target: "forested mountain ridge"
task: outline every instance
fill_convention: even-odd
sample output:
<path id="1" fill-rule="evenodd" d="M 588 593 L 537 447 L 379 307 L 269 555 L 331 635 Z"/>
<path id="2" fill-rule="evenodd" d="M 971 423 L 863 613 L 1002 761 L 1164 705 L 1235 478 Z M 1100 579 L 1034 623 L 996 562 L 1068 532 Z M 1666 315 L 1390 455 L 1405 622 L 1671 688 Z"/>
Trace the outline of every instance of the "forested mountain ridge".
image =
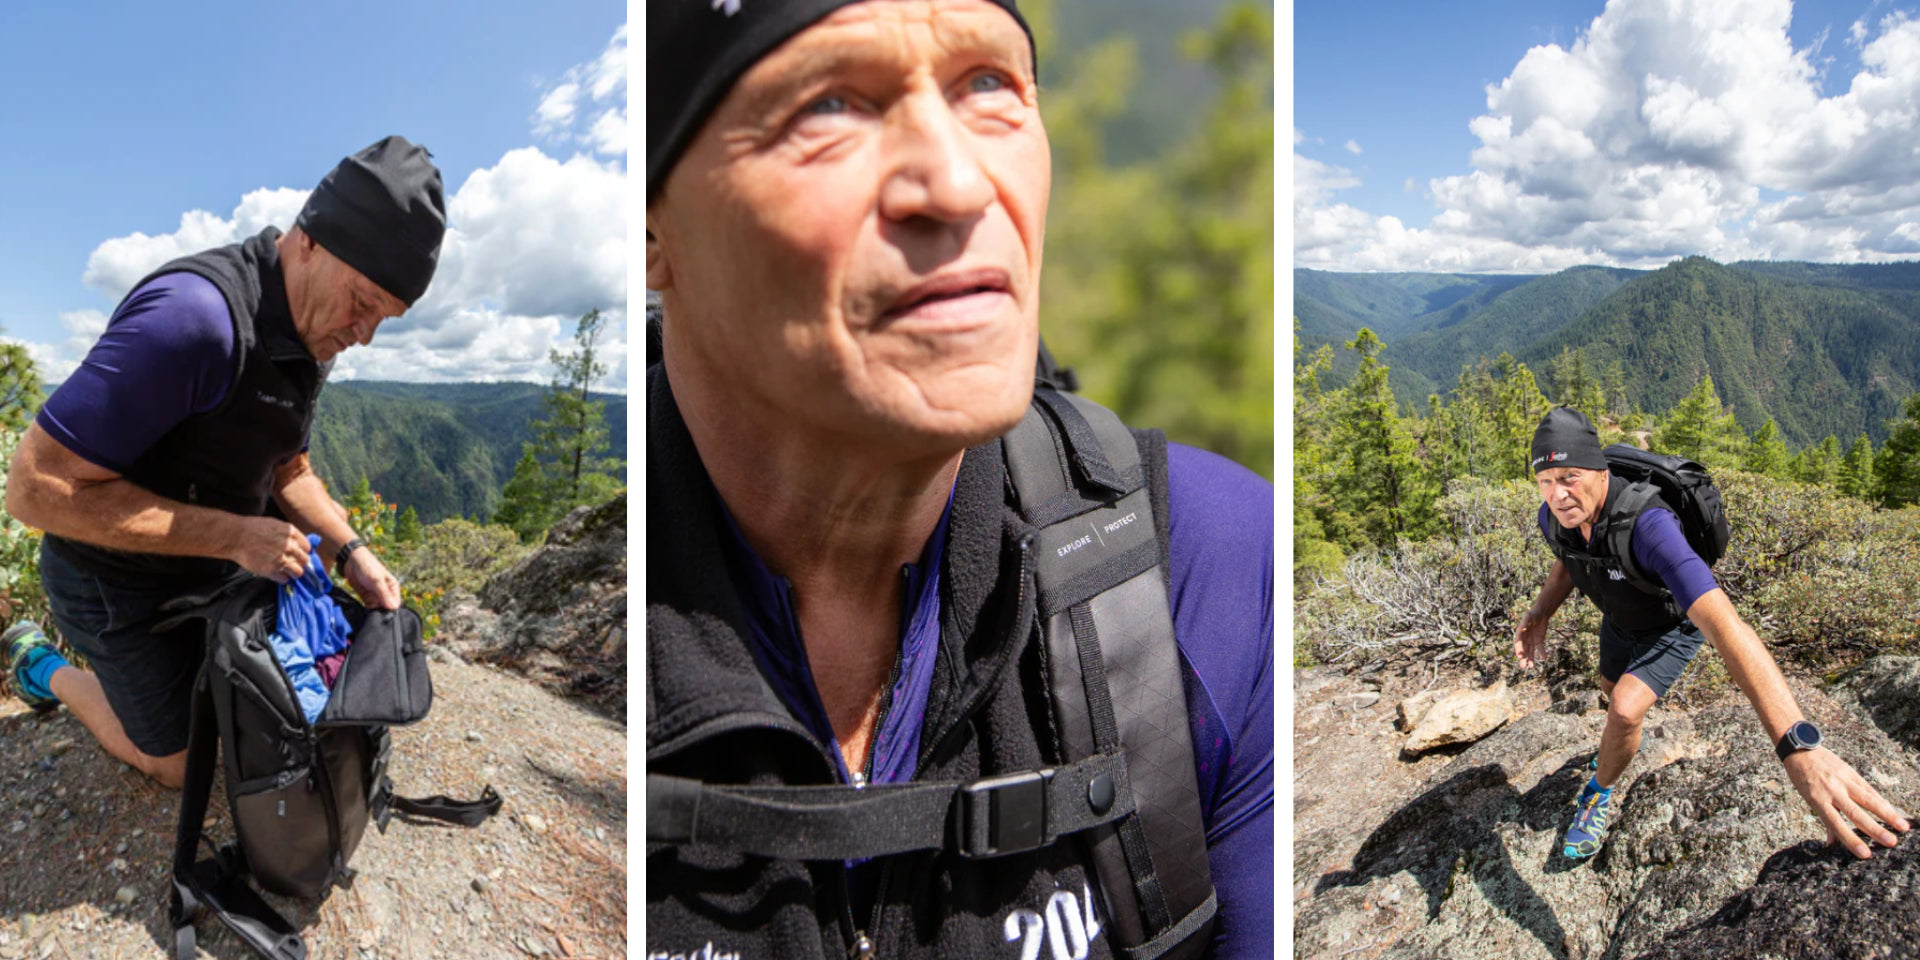
<path id="1" fill-rule="evenodd" d="M 1457 286 L 1463 275 L 1403 274 L 1359 275 L 1295 270 L 1302 359 L 1322 342 L 1350 339 L 1359 326 L 1370 326 L 1385 344 L 1380 359 L 1393 368 L 1394 395 L 1408 409 L 1423 407 L 1426 395 L 1453 389 L 1462 368 L 1506 352 L 1540 372 L 1564 349 L 1580 349 L 1592 371 L 1620 363 L 1629 400 L 1647 411 L 1667 410 L 1708 374 L 1749 432 L 1773 417 L 1783 438 L 1798 448 L 1828 436 L 1885 438 L 1887 421 L 1900 416 L 1902 401 L 1920 385 L 1920 264 L 1718 263 L 1694 256 L 1651 272 L 1580 266 L 1545 277 L 1525 277 L 1508 289 L 1462 296 L 1453 308 L 1409 315 L 1407 298 L 1394 302 L 1384 291 Z M 1337 347 L 1330 385 L 1345 382 L 1354 362 Z M 1328 328 L 1330 318 L 1349 324 L 1342 334 Z"/>
<path id="2" fill-rule="evenodd" d="M 542 415 L 541 398 L 549 388 L 537 383 L 404 383 L 373 381 L 330 382 L 321 394 L 312 437 L 312 463 L 337 497 L 344 497 L 361 476 L 367 476 L 371 489 L 398 506 L 415 508 L 424 523 L 454 516 L 490 515 L 525 443 L 533 438 L 531 422 Z M 605 403 L 613 457 L 626 459 L 626 396 L 595 393 L 590 398 Z"/>
<path id="3" fill-rule="evenodd" d="M 1753 431 L 1771 417 L 1790 444 L 1804 446 L 1830 434 L 1848 438 L 1864 432 L 1877 442 L 1886 436 L 1885 422 L 1900 415 L 1902 403 L 1920 381 L 1920 328 L 1914 316 L 1870 290 L 1787 280 L 1693 256 L 1627 284 L 1576 321 L 1514 353 L 1524 363 L 1544 364 L 1566 347 L 1581 349 L 1595 368 L 1618 361 L 1628 373 L 1628 396 L 1646 410 L 1666 410 L 1691 391 L 1702 375 L 1709 375 L 1745 430 Z"/>

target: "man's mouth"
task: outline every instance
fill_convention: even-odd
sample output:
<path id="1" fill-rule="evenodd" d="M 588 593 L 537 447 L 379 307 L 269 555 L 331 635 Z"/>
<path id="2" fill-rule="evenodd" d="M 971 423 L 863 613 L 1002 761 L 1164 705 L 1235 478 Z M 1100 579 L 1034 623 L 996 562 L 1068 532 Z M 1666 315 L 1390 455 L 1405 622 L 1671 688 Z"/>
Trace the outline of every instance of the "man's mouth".
<path id="1" fill-rule="evenodd" d="M 885 323 L 909 318 L 938 323 L 961 323 L 988 318 L 1002 307 L 1004 298 L 1011 296 L 1010 280 L 1006 271 L 996 268 L 975 268 L 932 277 L 907 289 L 895 297 L 879 319 Z"/>

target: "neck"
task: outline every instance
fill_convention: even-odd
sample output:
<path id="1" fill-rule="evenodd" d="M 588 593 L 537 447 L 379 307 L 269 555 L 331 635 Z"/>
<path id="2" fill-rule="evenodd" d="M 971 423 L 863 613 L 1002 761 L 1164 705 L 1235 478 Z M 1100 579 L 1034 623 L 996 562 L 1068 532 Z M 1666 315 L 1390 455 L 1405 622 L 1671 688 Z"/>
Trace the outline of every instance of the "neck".
<path id="1" fill-rule="evenodd" d="M 789 580 L 809 665 L 849 769 L 861 769 L 878 719 L 878 708 L 898 655 L 903 598 L 901 566 L 917 561 L 943 513 L 958 472 L 962 450 L 917 457 L 892 456 L 872 440 L 810 429 L 782 410 L 752 408 L 754 401 L 710 378 L 679 374 L 669 353 L 667 368 L 677 404 L 708 474 L 746 540 L 771 571 Z"/>

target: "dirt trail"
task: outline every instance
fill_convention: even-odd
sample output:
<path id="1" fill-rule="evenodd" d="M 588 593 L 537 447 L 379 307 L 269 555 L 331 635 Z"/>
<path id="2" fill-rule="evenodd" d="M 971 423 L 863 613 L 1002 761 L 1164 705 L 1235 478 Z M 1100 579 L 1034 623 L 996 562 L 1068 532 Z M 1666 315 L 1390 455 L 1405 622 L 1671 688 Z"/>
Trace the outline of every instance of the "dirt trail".
<path id="1" fill-rule="evenodd" d="M 506 798 L 500 814 L 474 830 L 394 819 L 384 836 L 370 829 L 355 858 L 356 879 L 318 904 L 273 900 L 302 931 L 314 960 L 626 956 L 626 726 L 509 672 L 466 662 L 435 646 L 433 653 L 434 707 L 426 721 L 394 731 L 393 775 L 398 793 L 472 798 L 489 782 Z M 65 710 L 41 717 L 8 696 L 0 699 L 0 958 L 170 958 L 166 902 L 177 798 L 107 756 Z M 238 959 L 253 955 L 214 921 L 201 923 L 201 956 Z M 215 792 L 213 838 L 230 838 L 222 796 Z"/>

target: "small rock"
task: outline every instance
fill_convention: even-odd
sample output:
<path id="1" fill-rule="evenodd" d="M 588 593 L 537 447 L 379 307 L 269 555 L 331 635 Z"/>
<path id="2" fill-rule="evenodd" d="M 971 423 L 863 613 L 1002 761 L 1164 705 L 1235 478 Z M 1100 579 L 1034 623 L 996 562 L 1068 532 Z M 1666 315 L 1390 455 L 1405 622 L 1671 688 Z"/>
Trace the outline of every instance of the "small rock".
<path id="1" fill-rule="evenodd" d="M 1512 697 L 1505 682 L 1501 681 L 1493 687 L 1483 690 L 1460 689 L 1451 692 L 1433 704 L 1409 735 L 1403 747 L 1407 754 L 1416 754 L 1444 745 L 1474 742 L 1508 722 L 1513 706 Z"/>
<path id="2" fill-rule="evenodd" d="M 43 816 L 46 811 L 47 807 L 44 802 L 34 804 L 31 811 L 31 817 L 38 818 Z"/>
<path id="3" fill-rule="evenodd" d="M 1411 732 L 1436 702 L 1446 696 L 1447 690 L 1436 688 L 1423 691 L 1398 703 L 1396 726 L 1404 732 Z"/>
<path id="4" fill-rule="evenodd" d="M 115 845 L 114 852 L 117 854 L 124 854 L 127 850 L 129 845 L 127 841 L 122 841 Z"/>
<path id="5" fill-rule="evenodd" d="M 522 817 L 523 825 L 531 832 L 535 834 L 543 834 L 548 830 L 548 825 L 543 817 L 533 814 L 527 814 Z"/>
<path id="6" fill-rule="evenodd" d="M 490 890 L 491 882 L 485 875 L 481 875 L 474 878 L 471 882 L 471 887 L 476 893 L 485 894 Z"/>
<path id="7" fill-rule="evenodd" d="M 606 840 L 606 833 L 603 827 L 594 827 L 593 834 L 596 840 L 603 842 Z"/>
<path id="8" fill-rule="evenodd" d="M 115 892 L 115 900 L 121 904 L 130 906 L 138 899 L 140 895 L 138 890 L 132 886 L 122 886 Z"/>
<path id="9" fill-rule="evenodd" d="M 53 741 L 48 747 L 50 755 L 58 757 L 72 748 L 75 742 L 71 739 L 67 738 L 61 738 Z"/>
<path id="10" fill-rule="evenodd" d="M 468 731 L 465 735 L 466 740 L 470 742 L 480 742 L 483 738 L 479 732 L 475 731 Z"/>
<path id="11" fill-rule="evenodd" d="M 107 869 L 111 872 L 119 873 L 127 869 L 127 862 L 121 858 L 116 858 L 108 864 Z"/>
<path id="12" fill-rule="evenodd" d="M 9 833 L 18 833 L 25 829 L 26 823 L 22 820 L 14 820 L 9 825 Z"/>
<path id="13" fill-rule="evenodd" d="M 1337 698 L 1335 702 L 1348 709 L 1357 711 L 1371 707 L 1380 701 L 1382 694 L 1375 690 L 1361 693 L 1347 694 Z"/>

